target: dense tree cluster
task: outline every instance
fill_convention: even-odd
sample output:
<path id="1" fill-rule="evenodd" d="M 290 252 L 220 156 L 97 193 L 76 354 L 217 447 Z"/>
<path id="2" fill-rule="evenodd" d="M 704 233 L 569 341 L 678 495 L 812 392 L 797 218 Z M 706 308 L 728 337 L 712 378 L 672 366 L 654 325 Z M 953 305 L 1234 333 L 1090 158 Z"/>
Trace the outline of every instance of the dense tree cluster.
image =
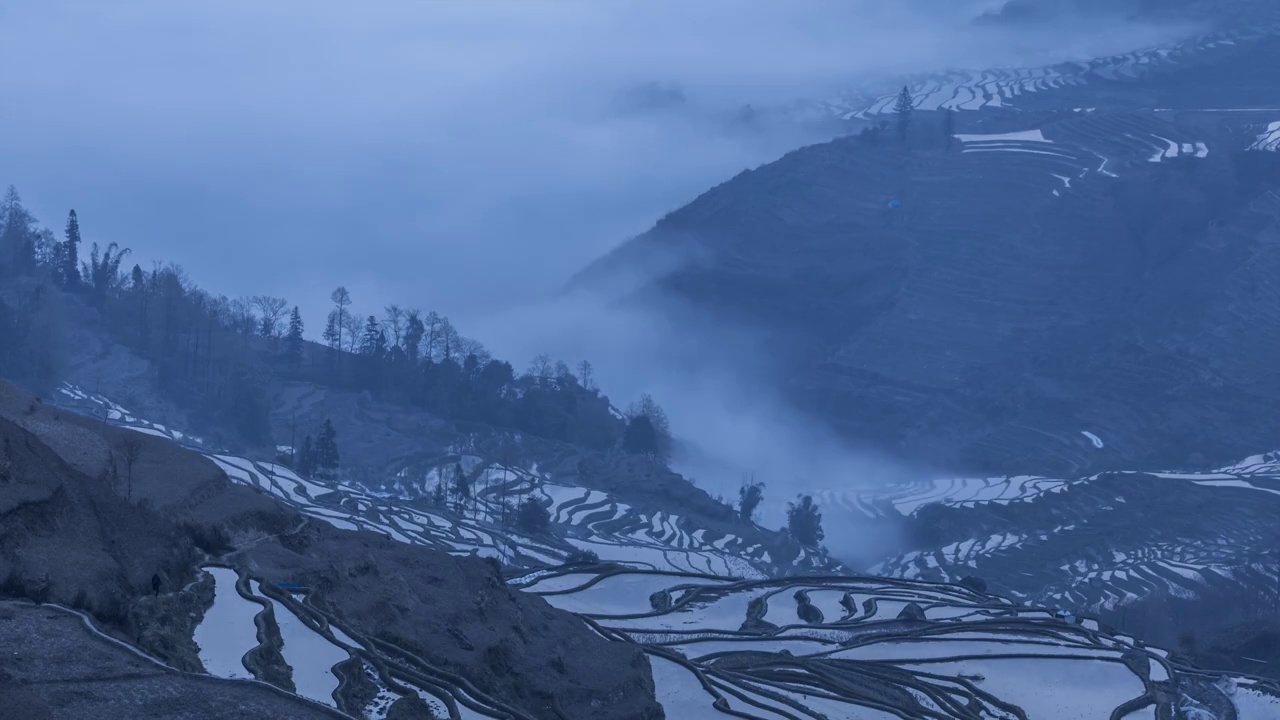
<path id="1" fill-rule="evenodd" d="M 648 394 L 643 394 L 639 401 L 629 407 L 626 414 L 626 425 L 623 437 L 623 448 L 627 453 L 647 455 L 666 462 L 670 457 L 672 450 L 672 437 L 668 421 L 664 411 Z"/>
<path id="2" fill-rule="evenodd" d="M 37 226 L 12 187 L 0 205 L 0 281 L 17 276 L 35 280 L 25 292 L 0 293 L 0 337 L 18 339 L 0 346 L 0 371 L 23 380 L 34 374 L 54 378 L 56 334 L 49 316 L 57 314 L 58 290 L 81 296 L 119 338 L 153 362 L 161 387 L 186 406 L 203 411 L 203 420 L 234 429 L 250 444 L 271 443 L 266 382 L 271 376 L 366 392 L 379 399 L 423 409 L 462 424 L 473 423 L 502 427 L 599 450 L 619 448 L 665 460 L 672 450 L 668 419 L 652 398 L 645 396 L 620 418 L 596 386 L 592 365 L 584 360 L 574 368 L 541 355 L 521 374 L 508 362 L 493 358 L 479 342 L 462 336 L 447 317 L 432 311 L 388 305 L 381 315 L 355 312 L 355 300 L 345 287 L 335 288 L 321 334 L 324 346 L 306 342 L 304 316 L 281 297 L 217 297 L 197 287 L 180 266 L 157 264 L 148 271 L 136 264 L 126 271 L 129 248 L 89 243 L 88 258 L 81 261 L 82 221 L 73 210 L 67 217 L 63 241 Z M 314 473 L 328 468 L 320 458 L 322 434 L 314 440 Z"/>
<path id="3" fill-rule="evenodd" d="M 296 471 L 305 476 L 331 478 L 336 476 L 340 463 L 340 456 L 337 440 L 337 432 L 330 419 L 326 418 L 320 428 L 315 442 L 308 433 L 294 455 L 293 464 Z"/>
<path id="4" fill-rule="evenodd" d="M 448 318 L 436 312 L 390 305 L 380 315 L 355 312 L 353 295 L 343 286 L 331 292 L 331 306 L 321 335 L 327 348 L 305 353 L 301 316 L 292 315 L 282 365 L 290 376 L 368 392 L 376 398 L 418 407 L 454 420 L 512 428 L 541 437 L 603 450 L 623 445 L 630 451 L 665 458 L 670 450 L 670 432 L 665 416 L 652 398 L 642 398 L 636 409 L 656 424 L 654 439 L 638 445 L 624 443 L 628 422 L 614 416 L 608 399 L 597 390 L 590 361 L 581 361 L 574 369 L 545 355 L 536 356 L 526 371 L 519 374 L 509 362 L 493 358 L 481 343 L 462 335 Z"/>
<path id="5" fill-rule="evenodd" d="M 821 525 L 822 516 L 817 505 L 811 495 L 802 495 L 797 497 L 797 502 L 788 502 L 787 513 L 787 533 L 801 545 L 808 548 L 817 549 L 825 537 L 825 533 Z"/>
<path id="6" fill-rule="evenodd" d="M 16 189 L 9 187 L 0 205 L 0 374 L 41 389 L 55 382 L 61 363 L 60 345 L 62 312 L 56 287 L 60 280 L 62 269 L 69 264 L 64 258 L 65 247 L 46 229 L 37 229 L 35 218 L 22 204 Z M 78 228 L 69 223 L 68 233 L 74 231 L 78 243 Z"/>
<path id="7" fill-rule="evenodd" d="M 739 491 L 739 499 L 738 512 L 741 519 L 745 522 L 753 522 L 755 513 L 757 509 L 763 500 L 764 483 L 753 480 L 743 484 Z"/>
<path id="8" fill-rule="evenodd" d="M 534 534 L 545 532 L 550 525 L 550 515 L 546 507 L 535 497 L 529 496 L 522 501 L 516 510 L 515 521 L 516 527 L 525 533 Z"/>

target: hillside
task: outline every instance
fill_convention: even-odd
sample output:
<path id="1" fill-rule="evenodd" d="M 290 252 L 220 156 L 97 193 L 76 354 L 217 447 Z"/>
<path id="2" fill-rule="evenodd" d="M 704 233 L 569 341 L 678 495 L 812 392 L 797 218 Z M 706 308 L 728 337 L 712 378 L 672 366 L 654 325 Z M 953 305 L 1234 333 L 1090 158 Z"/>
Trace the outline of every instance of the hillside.
<path id="1" fill-rule="evenodd" d="M 645 319 L 582 335 L 579 347 L 618 362 L 608 342 L 629 329 L 658 352 L 628 358 L 642 378 L 696 378 L 674 427 L 651 396 L 612 397 L 587 358 L 499 358 L 437 311 L 393 305 L 378 310 L 340 285 L 315 318 L 278 296 L 226 297 L 195 284 L 202 269 L 141 262 L 71 210 L 62 235 L 43 228 L 11 186 L 0 209 L 0 716 L 43 718 L 329 717 L 356 720 L 869 720 L 1276 720 L 1280 700 L 1280 140 L 1280 6 L 1267 0 L 983 0 L 971 35 L 1023 46 L 1092 26 L 1179 41 L 1044 67 L 953 68 L 776 109 L 744 112 L 743 133 L 811 121 L 850 133 L 743 172 L 680 207 L 573 278 L 570 296 Z M 720 498 L 672 467 L 736 475 L 743 455 L 778 461 Z M 927 34 L 942 0 L 908 8 Z M 429 270 L 466 271 L 441 252 Z M 266 270 L 305 277 L 304 264 Z"/>
<path id="2" fill-rule="evenodd" d="M 958 585 L 835 573 L 820 567 L 781 568 L 747 541 L 670 512 L 644 516 L 608 494 L 583 488 L 564 478 L 462 459 L 490 481 L 472 511 L 456 512 L 398 496 L 380 496 L 332 479 L 303 479 L 282 466 L 206 449 L 186 439 L 240 487 L 251 488 L 317 521 L 314 528 L 291 534 L 286 546 L 309 545 L 320 524 L 380 534 L 409 550 L 426 546 L 461 556 L 477 554 L 503 561 L 506 585 L 581 617 L 612 643 L 644 651 L 652 670 L 654 694 L 667 718 L 746 717 L 761 720 L 834 717 L 1026 718 L 1123 717 L 1135 711 L 1162 716 L 1199 709 L 1213 717 L 1270 718 L 1280 702 L 1280 690 L 1254 667 L 1206 670 L 1175 654 L 1111 627 L 1091 613 L 1078 615 L 1033 601 L 1014 602 L 988 593 L 980 578 L 964 577 Z M 242 648 L 254 641 L 223 608 L 223 595 L 256 614 L 256 602 L 273 607 L 277 619 L 295 611 L 313 614 L 334 636 L 319 644 L 317 661 L 348 677 L 331 645 L 372 647 L 397 681 L 448 683 L 459 717 L 509 717 L 504 708 L 474 695 L 458 677 L 441 677 L 439 659 L 415 670 L 401 663 L 440 652 L 438 647 L 409 648 L 365 634 L 369 622 L 394 625 L 399 591 L 385 593 L 403 579 L 356 568 L 355 577 L 373 576 L 360 588 L 371 596 L 356 618 L 332 604 L 332 580 L 301 574 L 302 587 L 276 588 L 252 579 L 243 590 L 231 570 L 210 567 L 218 598 L 195 632 L 205 667 L 215 676 L 271 670 L 209 651 L 209 633 L 218 632 Z M 551 532 L 529 534 L 503 527 L 494 517 L 502 497 L 544 498 L 551 516 Z M 101 397 L 65 385 L 58 393 L 75 407 L 111 406 L 131 431 L 182 443 L 177 430 L 158 426 Z M 390 688 L 370 673 L 374 691 L 365 712 L 380 719 Z M 336 682 L 296 682 L 296 692 L 310 698 Z M 284 659 L 297 669 L 289 625 L 281 623 Z M 600 558 L 566 563 L 565 548 L 590 549 Z M 553 659 L 550 671 L 578 674 L 581 668 L 560 668 Z M 454 639 L 471 642 L 466 630 Z"/>
<path id="3" fill-rule="evenodd" d="M 251 643 L 241 648 L 260 679 L 329 706 L 356 713 L 360 684 L 352 675 L 330 694 L 306 695 L 311 683 L 297 655 L 283 618 L 311 613 L 275 586 L 278 582 L 310 589 L 307 600 L 345 628 L 353 659 L 365 652 L 391 685 L 423 675 L 426 692 L 449 698 L 449 682 L 461 684 L 471 702 L 522 708 L 517 717 L 660 717 L 643 657 L 631 649 L 602 641 L 580 622 L 535 598 L 506 589 L 495 565 L 478 558 L 459 558 L 393 541 L 381 535 L 343 530 L 310 519 L 260 493 L 230 482 L 216 463 L 165 438 L 147 435 L 55 408 L 7 385 L 0 385 L 0 432 L 3 436 L 5 476 L 0 489 L 0 575 L 6 577 L 4 593 L 81 608 L 96 617 L 110 631 L 158 658 L 173 671 L 200 672 L 209 647 L 197 647 L 202 616 L 218 610 L 227 591 L 274 608 Z M 209 561 L 236 567 L 241 577 L 234 591 L 209 577 Z M 160 576 L 162 593 L 148 599 L 152 574 Z"/>
<path id="4" fill-rule="evenodd" d="M 219 680 L 205 676 L 180 673 L 137 654 L 128 647 L 99 634 L 75 614 L 47 605 L 5 601 L 0 603 L 0 641 L 6 649 L 6 661 L 0 664 L 0 704 L 7 716 L 27 720 L 52 720 L 56 718 L 97 718 L 103 720 L 131 720 L 135 718 L 209 718 L 229 720 L 248 717 L 341 718 L 339 713 L 306 703 L 266 685 Z"/>
<path id="5" fill-rule="evenodd" d="M 1006 98 L 998 106 L 951 115 L 954 137 L 947 138 L 940 113 L 918 109 L 905 144 L 890 127 L 799 150 L 714 188 L 584 272 L 575 284 L 606 292 L 623 268 L 658 267 L 654 281 L 625 299 L 681 315 L 688 306 L 757 332 L 782 366 L 781 384 L 794 403 L 825 419 L 848 439 L 953 473 L 1075 473 L 1110 467 L 1223 464 L 1273 446 L 1280 420 L 1270 409 L 1280 397 L 1280 379 L 1271 369 L 1277 300 L 1273 268 L 1279 259 L 1280 161 L 1266 137 L 1280 110 L 1259 109 L 1276 90 L 1274 75 L 1257 70 L 1280 60 L 1280 39 L 1264 35 L 1228 41 L 1223 50 L 1109 80 L 1099 73 Z"/>

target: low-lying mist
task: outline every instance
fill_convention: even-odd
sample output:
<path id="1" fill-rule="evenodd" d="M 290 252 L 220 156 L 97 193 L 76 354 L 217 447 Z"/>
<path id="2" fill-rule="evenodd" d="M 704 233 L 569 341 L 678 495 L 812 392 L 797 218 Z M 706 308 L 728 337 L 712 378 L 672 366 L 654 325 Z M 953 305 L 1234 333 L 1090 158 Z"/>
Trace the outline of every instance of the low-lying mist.
<path id="1" fill-rule="evenodd" d="M 922 477 L 928 470 L 866 448 L 855 447 L 792 407 L 777 391 L 782 370 L 774 365 L 770 343 L 747 328 L 733 326 L 687 307 L 658 309 L 629 302 L 615 303 L 584 291 L 486 318 L 475 327 L 479 336 L 492 339 L 491 348 L 497 356 L 519 358 L 545 351 L 572 364 L 583 357 L 591 360 L 597 382 L 621 410 L 643 393 L 650 393 L 665 410 L 678 441 L 671 466 L 708 492 L 736 503 L 739 489 L 747 479 L 765 483 L 765 498 L 756 520 L 767 527 L 784 526 L 786 502 L 801 494 L 823 490 L 853 492 Z M 868 542 L 893 543 L 893 537 L 875 537 L 837 511 L 828 513 L 827 544 L 837 554 L 852 548 L 865 548 Z"/>
<path id="2" fill-rule="evenodd" d="M 779 122 L 745 128 L 738 120 L 743 107 L 776 108 L 800 99 L 826 99 L 910 73 L 948 68 L 1040 64 L 1131 49 L 1167 38 L 1182 30 L 1109 21 L 1048 28 L 974 26 L 973 18 L 1002 4 L 994 0 L 818 0 L 814 2 L 503 0 L 356 4 L 315 0 L 300 12 L 295 4 L 237 1 L 201 4 L 141 0 L 95 3 L 17 0 L 0 8 L 0 89 L 11 112 L 0 113 L 0 167 L 44 222 L 59 228 L 70 206 L 78 210 L 86 240 L 132 247 L 135 261 L 175 260 L 189 267 L 211 289 L 231 296 L 270 293 L 298 302 L 318 332 L 330 289 L 342 283 L 369 309 L 391 302 L 435 308 L 460 321 L 545 296 L 581 267 L 711 185 L 834 131 Z"/>
<path id="3" fill-rule="evenodd" d="M 778 400 L 767 347 L 708 320 L 671 326 L 653 317 L 574 299 L 555 297 L 572 274 L 710 186 L 806 143 L 827 139 L 839 126 L 743 122 L 744 107 L 775 108 L 879 86 L 907 74 L 952 68 L 1039 65 L 1124 51 L 1169 39 L 1187 29 L 1080 19 L 1047 27 L 974 24 L 972 19 L 1003 4 L 994 0 L 818 0 L 814 2 L 501 0 L 412 3 L 264 2 L 177 3 L 149 0 L 92 3 L 21 0 L 0 8 L 0 85 L 9 112 L 0 113 L 0 167 L 45 224 L 56 228 L 74 206 L 86 241 L 133 247 L 135 261 L 175 260 L 214 293 L 279 295 L 301 306 L 311 336 L 319 336 L 332 287 L 347 285 L 361 315 L 393 302 L 446 312 L 460 329 L 520 366 L 538 352 L 595 362 L 602 387 L 622 404 L 647 390 L 663 404 L 689 449 L 677 464 L 711 491 L 733 497 L 747 471 L 769 484 L 765 524 L 779 525 L 782 502 L 802 490 L 876 483 L 909 472 L 897 461 L 847 447 Z"/>

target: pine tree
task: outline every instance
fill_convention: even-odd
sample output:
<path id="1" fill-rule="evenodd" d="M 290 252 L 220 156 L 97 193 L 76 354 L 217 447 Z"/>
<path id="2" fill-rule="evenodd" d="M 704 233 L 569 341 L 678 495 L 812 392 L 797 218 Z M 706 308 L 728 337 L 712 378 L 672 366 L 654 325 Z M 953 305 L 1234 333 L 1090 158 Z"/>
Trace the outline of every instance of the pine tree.
<path id="1" fill-rule="evenodd" d="M 385 348 L 385 336 L 383 336 L 379 322 L 375 316 L 369 315 L 366 322 L 360 342 L 360 354 L 372 357 L 379 355 L 379 347 Z"/>
<path id="2" fill-rule="evenodd" d="M 453 488 L 457 510 L 460 514 L 464 514 L 466 501 L 471 497 L 471 480 L 467 476 L 460 463 L 456 463 L 454 470 Z"/>
<path id="3" fill-rule="evenodd" d="M 259 332 L 262 336 L 271 340 L 273 347 L 277 347 L 277 342 L 280 336 L 280 323 L 288 306 L 286 299 L 265 295 L 258 295 L 251 298 L 251 305 L 258 310 L 260 316 L 259 325 Z"/>
<path id="4" fill-rule="evenodd" d="M 331 311 L 328 316 L 325 328 L 322 333 L 322 337 L 330 348 L 337 349 L 340 338 L 336 312 Z"/>
<path id="5" fill-rule="evenodd" d="M 443 481 L 437 481 L 432 494 L 432 504 L 436 507 L 442 509 L 446 509 L 448 498 L 448 491 Z"/>
<path id="6" fill-rule="evenodd" d="M 3 227 L 0 237 L 0 277 L 11 274 L 24 273 L 34 265 L 34 227 L 35 219 L 21 203 L 21 199 L 15 187 L 10 185 L 0 206 L 0 223 Z"/>
<path id="7" fill-rule="evenodd" d="M 330 419 L 326 418 L 322 426 L 317 439 L 315 450 L 315 466 L 317 473 L 329 477 L 334 477 L 339 466 L 340 458 L 336 437 L 336 431 Z"/>
<path id="8" fill-rule="evenodd" d="M 295 469 L 300 475 L 308 477 L 314 474 L 315 470 L 315 452 L 311 435 L 307 434 L 298 450 L 295 462 Z"/>
<path id="9" fill-rule="evenodd" d="M 65 228 L 65 241 L 59 255 L 61 266 L 58 271 L 64 285 L 69 288 L 76 288 L 80 286 L 82 279 L 80 273 L 78 254 L 78 247 L 81 242 L 80 231 L 76 212 L 73 208 L 69 213 Z"/>
<path id="10" fill-rule="evenodd" d="M 955 130 L 955 111 L 949 108 L 944 110 L 943 121 L 943 128 L 945 148 L 949 151 L 953 145 Z"/>
<path id="11" fill-rule="evenodd" d="M 303 332 L 304 326 L 299 309 L 295 304 L 291 311 L 286 340 L 286 359 L 289 367 L 296 370 L 301 366 L 304 344 Z"/>
<path id="12" fill-rule="evenodd" d="M 914 100 L 908 87 L 904 86 L 898 97 L 894 107 L 894 111 L 897 116 L 897 124 L 899 139 L 904 142 L 906 142 L 911 119 L 914 108 Z"/>

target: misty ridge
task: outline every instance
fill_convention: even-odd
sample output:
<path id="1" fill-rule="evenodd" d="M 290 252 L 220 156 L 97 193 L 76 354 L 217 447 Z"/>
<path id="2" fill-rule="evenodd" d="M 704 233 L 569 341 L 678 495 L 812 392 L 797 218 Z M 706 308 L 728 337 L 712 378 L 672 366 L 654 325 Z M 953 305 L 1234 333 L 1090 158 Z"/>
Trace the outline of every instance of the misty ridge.
<path id="1" fill-rule="evenodd" d="M 1271 719 L 1280 716 L 1280 341 L 1280 7 L 1266 0 L 927 0 L 784 3 L 515 0 L 383 4 L 232 2 L 197 7 L 147 0 L 85 4 L 18 1 L 0 8 L 0 187 L 0 493 L 0 710 L 33 720 L 287 717 L 362 720 L 837 720 Z"/>
<path id="2" fill-rule="evenodd" d="M 882 462 L 814 460 L 843 454 L 779 404 L 755 398 L 752 411 L 719 412 L 759 377 L 727 377 L 711 343 L 684 352 L 668 373 L 663 352 L 632 364 L 637 348 L 695 344 L 701 329 L 679 328 L 683 340 L 643 336 L 661 331 L 633 310 L 612 314 L 557 295 L 571 275 L 704 188 L 794 148 L 842 132 L 837 122 L 794 123 L 786 113 L 796 103 L 885 88 L 909 74 L 963 67 L 1031 67 L 1131 50 L 1187 34 L 1187 25 L 1124 21 L 1082 13 L 1047 30 L 974 23 L 976 17 L 1001 9 L 991 2 L 755 4 L 748 11 L 730 2 L 615 3 L 595 8 L 542 3 L 433 4 L 430 8 L 380 7 L 353 14 L 343 3 L 316 3 L 303 16 L 247 2 L 199 12 L 152 3 L 70 9 L 47 3 L 10 4 L 0 25 L 7 67 L 35 50 L 36 29 L 56 20 L 72 49 L 9 81 L 10 101 L 25 112 L 5 115 L 5 133 L 25 140 L 4 150 L 0 160 L 39 218 L 60 217 L 70 202 L 92 223 L 94 240 L 132 248 L 134 261 L 172 260 L 194 270 L 201 284 L 232 297 L 266 293 L 298 303 L 316 333 L 331 287 L 346 285 L 366 308 L 429 304 L 517 363 L 544 352 L 559 357 L 594 357 L 604 385 L 630 398 L 647 389 L 666 403 L 679 432 L 717 457 L 744 445 L 728 438 L 755 425 L 799 436 L 774 458 L 728 456 L 739 471 L 715 483 L 736 486 L 738 474 L 848 475 L 837 463 L 865 470 Z M 698 438 L 700 428 L 722 427 L 734 417 L 754 420 Z M 74 157 L 74 172 L 50 158 Z"/>

